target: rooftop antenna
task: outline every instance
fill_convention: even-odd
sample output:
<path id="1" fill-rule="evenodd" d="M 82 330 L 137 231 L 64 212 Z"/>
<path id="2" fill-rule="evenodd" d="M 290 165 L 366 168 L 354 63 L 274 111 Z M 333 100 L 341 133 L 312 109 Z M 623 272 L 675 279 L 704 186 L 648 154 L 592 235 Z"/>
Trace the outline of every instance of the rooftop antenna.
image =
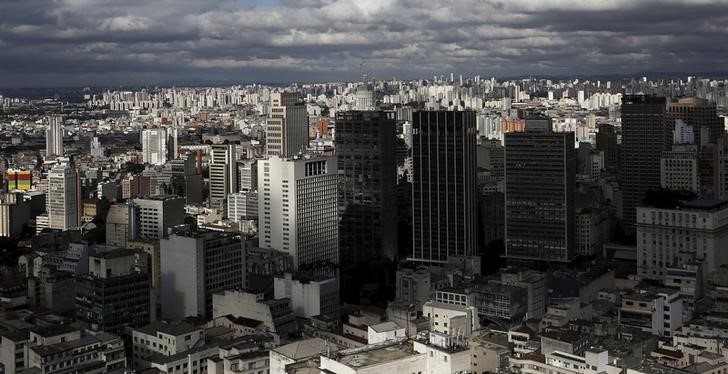
<path id="1" fill-rule="evenodd" d="M 360 68 L 362 75 L 362 80 L 365 86 L 368 82 L 368 76 L 365 70 L 365 65 L 366 61 L 362 61 L 360 64 Z"/>

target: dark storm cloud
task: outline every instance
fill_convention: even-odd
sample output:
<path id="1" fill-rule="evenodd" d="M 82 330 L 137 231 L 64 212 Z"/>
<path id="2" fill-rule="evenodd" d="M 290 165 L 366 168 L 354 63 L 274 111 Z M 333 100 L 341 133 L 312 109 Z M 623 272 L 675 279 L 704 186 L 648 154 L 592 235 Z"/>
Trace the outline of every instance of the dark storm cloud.
<path id="1" fill-rule="evenodd" d="M 274 81 L 356 79 L 362 61 L 373 76 L 415 78 L 450 72 L 489 75 L 626 73 L 647 70 L 674 71 L 700 71 L 723 70 L 728 57 L 728 1 L 700 1 L 611 0 L 589 1 L 561 0 L 454 0 L 214 0 L 210 1 L 182 0 L 0 0 L 0 86 L 127 84 L 199 80 L 234 81 Z"/>

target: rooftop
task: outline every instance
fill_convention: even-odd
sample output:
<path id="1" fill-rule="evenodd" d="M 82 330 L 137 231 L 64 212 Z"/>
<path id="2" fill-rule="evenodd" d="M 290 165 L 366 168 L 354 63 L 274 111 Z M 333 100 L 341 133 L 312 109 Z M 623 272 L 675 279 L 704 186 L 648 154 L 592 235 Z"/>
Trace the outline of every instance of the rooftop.
<path id="1" fill-rule="evenodd" d="M 397 323 L 390 321 L 386 322 L 384 322 L 370 326 L 374 331 L 380 333 L 384 332 L 393 331 L 401 328 Z"/>
<path id="2" fill-rule="evenodd" d="M 135 330 L 139 332 L 148 335 L 155 335 L 159 332 L 169 335 L 177 336 L 182 335 L 196 331 L 201 330 L 201 328 L 194 327 L 194 326 L 186 322 L 175 323 L 155 322 Z"/>
<path id="3" fill-rule="evenodd" d="M 296 361 L 319 355 L 327 350 L 338 351 L 339 349 L 338 345 L 331 343 L 319 338 L 308 339 L 299 341 L 275 348 L 272 350 L 286 357 Z"/>
<path id="4" fill-rule="evenodd" d="M 396 344 L 363 351 L 357 350 L 354 353 L 343 355 L 337 358 L 337 361 L 347 366 L 356 368 L 377 365 L 383 363 L 397 360 L 411 356 L 420 354 L 415 352 L 406 344 Z"/>

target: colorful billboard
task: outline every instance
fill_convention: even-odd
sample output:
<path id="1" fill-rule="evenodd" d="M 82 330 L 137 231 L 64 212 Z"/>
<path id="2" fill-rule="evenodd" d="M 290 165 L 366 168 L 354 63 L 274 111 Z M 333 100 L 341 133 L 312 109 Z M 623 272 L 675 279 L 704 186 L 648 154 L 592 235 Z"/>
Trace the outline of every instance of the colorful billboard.
<path id="1" fill-rule="evenodd" d="M 32 176 L 30 171 L 24 171 L 8 170 L 6 174 L 7 176 L 8 190 L 28 190 L 31 188 L 31 184 Z"/>

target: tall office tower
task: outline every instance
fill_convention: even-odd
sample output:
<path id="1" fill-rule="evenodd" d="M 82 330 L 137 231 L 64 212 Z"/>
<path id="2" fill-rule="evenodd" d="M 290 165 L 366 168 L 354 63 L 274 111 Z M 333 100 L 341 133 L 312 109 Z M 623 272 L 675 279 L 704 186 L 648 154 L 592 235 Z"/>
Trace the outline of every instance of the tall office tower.
<path id="1" fill-rule="evenodd" d="M 702 146 L 712 143 L 716 143 L 718 138 L 725 137 L 725 131 L 723 122 L 717 113 L 716 104 L 704 99 L 692 97 L 690 98 L 682 98 L 677 102 L 669 103 L 667 107 L 666 120 L 667 126 L 671 129 L 678 119 L 684 121 L 685 124 L 692 127 L 695 135 L 695 144 Z"/>
<path id="2" fill-rule="evenodd" d="M 542 119 L 534 120 L 526 119 L 526 132 L 505 134 L 505 214 L 506 218 L 505 235 L 506 257 L 517 260 L 563 262 L 570 262 L 575 256 L 575 180 L 576 168 L 574 142 L 574 133 L 553 133 L 550 126 L 541 126 Z"/>
<path id="3" fill-rule="evenodd" d="M 81 212 L 80 181 L 76 170 L 67 164 L 60 164 L 53 167 L 49 173 L 48 178 L 47 208 L 49 228 L 54 229 L 66 230 L 79 227 Z"/>
<path id="4" fill-rule="evenodd" d="M 666 101 L 664 97 L 636 95 L 627 95 L 622 98 L 621 120 L 622 136 L 621 178 L 623 197 L 623 227 L 626 233 L 635 233 L 636 206 L 641 205 L 647 191 L 660 188 L 660 160 L 662 153 L 666 149 L 668 129 L 665 125 L 665 117 Z"/>
<path id="5" fill-rule="evenodd" d="M 151 300 L 149 276 L 145 273 L 136 270 L 137 252 L 129 249 L 119 248 L 93 254 L 88 257 L 89 273 L 76 277 L 76 306 L 75 311 L 76 319 L 91 330 L 108 332 L 119 334 L 127 327 L 135 328 L 147 325 L 150 321 Z"/>
<path id="6" fill-rule="evenodd" d="M 181 320 L 190 316 L 212 317 L 212 294 L 227 290 L 245 288 L 245 261 L 243 247 L 240 236 L 230 233 L 196 229 L 183 225 L 174 228 L 167 239 L 162 239 L 160 244 L 162 318 L 172 320 Z"/>
<path id="7" fill-rule="evenodd" d="M 209 168 L 210 184 L 210 205 L 214 207 L 222 207 L 227 196 L 238 191 L 236 149 L 234 144 L 218 144 L 211 146 L 211 156 Z"/>
<path id="8" fill-rule="evenodd" d="M 166 129 L 162 128 L 155 128 L 142 130 L 141 136 L 142 146 L 143 162 L 154 165 L 163 165 L 167 160 L 168 149 L 167 148 L 167 138 Z"/>
<path id="9" fill-rule="evenodd" d="M 64 156 L 63 134 L 64 136 L 63 121 L 61 117 L 48 117 L 49 126 L 46 131 L 46 157 L 51 158 L 55 156 Z"/>
<path id="10" fill-rule="evenodd" d="M 339 246 L 342 264 L 354 266 L 384 257 L 394 259 L 397 254 L 397 242 L 396 159 L 395 155 L 396 125 L 393 112 L 374 111 L 337 112 L 336 119 L 336 151 L 339 177 L 338 200 L 340 220 L 339 225 Z"/>
<path id="11" fill-rule="evenodd" d="M 239 191 L 244 192 L 257 190 L 257 160 L 253 159 L 248 159 L 244 160 L 239 160 L 237 166 L 238 170 L 238 175 Z"/>
<path id="12" fill-rule="evenodd" d="M 275 92 L 270 94 L 272 105 L 266 125 L 266 153 L 268 157 L 275 156 L 285 157 L 297 155 L 299 153 L 306 150 L 309 142 L 308 135 L 308 118 L 305 105 L 299 101 L 298 93 L 288 92 Z"/>
<path id="13" fill-rule="evenodd" d="M 167 230 L 172 227 L 183 224 L 185 215 L 184 210 L 185 199 L 174 195 L 156 195 L 143 198 L 134 199 L 133 202 L 138 208 L 138 216 L 131 219 L 138 219 L 136 226 L 138 229 L 138 239 L 160 239 L 167 236 Z"/>
<path id="14" fill-rule="evenodd" d="M 474 256 L 477 239 L 477 182 L 476 159 L 476 126 L 475 111 L 419 111 L 413 113 L 413 145 L 412 149 L 413 167 L 412 199 L 413 209 L 413 251 L 409 260 L 427 263 L 446 263 L 449 255 Z"/>
<path id="15" fill-rule="evenodd" d="M 177 120 L 175 120 L 175 125 L 167 129 L 168 138 L 166 143 L 167 147 L 167 160 L 173 160 L 179 157 L 179 146 L 178 141 L 179 133 L 179 129 L 177 126 Z"/>
<path id="16" fill-rule="evenodd" d="M 294 270 L 306 270 L 318 263 L 339 264 L 338 218 L 337 203 L 337 168 L 336 159 L 332 157 L 322 157 L 290 159 L 274 158 L 258 161 L 259 170 L 263 173 L 258 179 L 259 207 L 259 247 L 266 249 L 275 249 L 289 254 L 293 259 Z"/>

